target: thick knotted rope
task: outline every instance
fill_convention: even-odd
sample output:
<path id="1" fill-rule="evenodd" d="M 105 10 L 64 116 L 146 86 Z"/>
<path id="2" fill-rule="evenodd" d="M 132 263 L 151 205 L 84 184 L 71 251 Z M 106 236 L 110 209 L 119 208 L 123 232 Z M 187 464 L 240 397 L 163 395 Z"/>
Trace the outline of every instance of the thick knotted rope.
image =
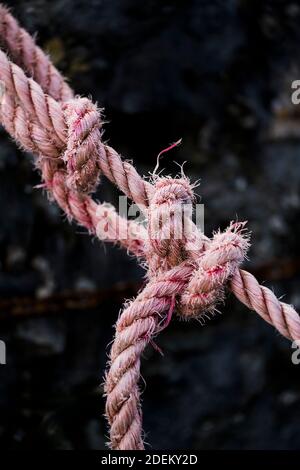
<path id="1" fill-rule="evenodd" d="M 27 32 L 21 28 L 5 7 L 0 6 L 0 40 L 6 53 L 0 50 L 0 80 L 4 88 L 0 110 L 1 122 L 18 144 L 36 157 L 36 166 L 40 169 L 44 187 L 66 214 L 103 240 L 117 242 L 141 260 L 147 268 L 148 284 L 133 301 L 127 303 L 116 324 L 116 333 L 110 356 L 110 362 L 105 385 L 107 397 L 106 412 L 110 427 L 110 446 L 114 449 L 143 449 L 142 422 L 139 393 L 140 362 L 142 353 L 147 345 L 168 323 L 175 308 L 181 318 L 201 318 L 211 315 L 224 296 L 226 288 L 230 288 L 239 300 L 276 328 L 281 334 L 290 339 L 300 339 L 300 319 L 293 307 L 278 300 L 271 290 L 259 284 L 253 276 L 240 268 L 249 246 L 249 239 L 244 223 L 231 223 L 225 232 L 218 232 L 210 239 L 198 230 L 192 220 L 193 188 L 187 178 L 157 178 L 153 184 L 144 180 L 130 163 L 122 160 L 118 153 L 101 141 L 101 118 L 99 110 L 90 100 L 74 96 L 69 86 Z M 90 194 L 97 186 L 102 173 L 142 209 L 147 219 L 147 227 L 119 216 L 111 205 L 95 203 Z"/>

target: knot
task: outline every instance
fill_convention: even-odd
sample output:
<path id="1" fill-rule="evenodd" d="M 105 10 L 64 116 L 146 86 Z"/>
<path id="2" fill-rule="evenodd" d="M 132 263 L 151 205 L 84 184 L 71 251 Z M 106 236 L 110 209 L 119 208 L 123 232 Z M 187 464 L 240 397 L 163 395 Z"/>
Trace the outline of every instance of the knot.
<path id="1" fill-rule="evenodd" d="M 245 258 L 249 245 L 249 235 L 245 228 L 246 223 L 233 223 L 223 232 L 218 231 L 206 245 L 206 249 L 201 254 L 190 277 L 189 281 L 181 296 L 179 303 L 180 314 L 186 319 L 196 317 L 201 319 L 208 318 L 215 313 L 217 304 L 223 301 L 225 289 L 226 285 Z"/>
<path id="2" fill-rule="evenodd" d="M 66 181 L 67 186 L 71 189 L 81 193 L 89 193 L 96 189 L 99 179 L 100 172 L 98 162 L 98 146 L 101 136 L 100 130 L 101 124 L 99 112 L 96 106 L 88 98 L 78 98 L 67 101 L 62 107 L 67 127 L 67 145 L 64 153 L 62 157 L 66 165 L 67 176 Z"/>
<path id="3" fill-rule="evenodd" d="M 150 270 L 154 272 L 162 272 L 178 264 L 187 258 L 188 255 L 186 249 L 192 213 L 194 196 L 192 186 L 187 178 L 174 179 L 170 178 L 161 178 L 155 184 L 153 197 L 150 202 L 148 213 L 148 245 L 146 249 Z"/>
<path id="4" fill-rule="evenodd" d="M 202 321 L 205 317 L 209 318 L 216 310 L 217 304 L 223 300 L 225 287 L 245 257 L 249 246 L 249 235 L 245 228 L 245 223 L 232 222 L 224 232 L 217 231 L 211 239 L 204 236 L 192 221 L 194 195 L 192 187 L 188 179 L 184 178 L 177 179 L 164 178 L 157 180 L 154 193 L 150 203 L 148 215 L 148 238 L 145 249 L 149 269 L 148 274 L 151 281 L 157 286 L 155 291 L 157 296 L 162 299 L 171 293 L 176 299 L 176 311 L 183 319 L 198 318 Z"/>
<path id="5" fill-rule="evenodd" d="M 154 187 L 154 193 L 150 204 L 157 205 L 162 205 L 167 203 L 172 204 L 176 203 L 185 204 L 192 204 L 194 200 L 194 196 L 193 189 L 188 179 L 189 178 L 170 178 L 167 177 L 158 179 Z"/>

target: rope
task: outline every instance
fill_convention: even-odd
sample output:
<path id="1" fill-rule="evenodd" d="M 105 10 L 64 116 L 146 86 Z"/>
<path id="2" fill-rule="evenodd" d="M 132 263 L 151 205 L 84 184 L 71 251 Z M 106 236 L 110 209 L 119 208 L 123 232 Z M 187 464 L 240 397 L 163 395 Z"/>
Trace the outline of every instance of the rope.
<path id="1" fill-rule="evenodd" d="M 116 242 L 136 256 L 147 268 L 148 283 L 133 301 L 126 304 L 117 322 L 105 383 L 107 417 L 110 427 L 110 448 L 115 449 L 144 449 L 139 386 L 141 356 L 146 346 L 169 322 L 175 308 L 179 316 L 184 319 L 197 318 L 201 320 L 212 315 L 218 303 L 224 299 L 226 288 L 230 288 L 238 299 L 272 325 L 284 336 L 292 340 L 300 339 L 300 319 L 293 307 L 278 300 L 271 290 L 259 284 L 253 276 L 240 268 L 249 247 L 249 236 L 244 223 L 231 223 L 224 232 L 217 231 L 210 240 L 192 222 L 194 195 L 193 187 L 187 178 L 157 178 L 151 183 L 142 178 L 131 163 L 123 160 L 119 154 L 101 140 L 101 112 L 88 98 L 76 97 L 64 79 L 26 31 L 22 29 L 6 8 L 0 5 L 0 41 L 5 51 L 0 50 L 0 79 L 4 88 L 0 110 L 0 120 L 8 132 L 23 149 L 33 154 L 43 182 L 40 186 L 47 190 L 49 197 L 57 202 L 69 219 L 73 219 L 103 240 Z M 113 206 L 95 202 L 91 195 L 98 185 L 101 175 L 105 176 L 122 192 L 138 205 L 146 215 L 147 227 L 119 216 Z"/>

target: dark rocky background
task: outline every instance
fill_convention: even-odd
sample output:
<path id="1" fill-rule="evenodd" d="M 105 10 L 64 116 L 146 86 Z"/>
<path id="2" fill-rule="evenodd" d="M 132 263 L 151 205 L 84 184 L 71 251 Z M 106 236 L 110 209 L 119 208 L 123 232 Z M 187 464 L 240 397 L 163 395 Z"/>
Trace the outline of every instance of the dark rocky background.
<path id="1" fill-rule="evenodd" d="M 38 32 L 38 43 L 50 52 L 56 64 L 66 75 L 78 93 L 90 95 L 104 107 L 107 120 L 105 136 L 116 149 L 134 160 L 140 171 L 146 173 L 154 168 L 158 152 L 182 136 L 183 144 L 165 156 L 162 162 L 167 172 L 178 172 L 175 162 L 187 161 L 185 171 L 193 179 L 201 178 L 199 192 L 205 205 L 205 222 L 207 235 L 220 225 L 223 229 L 232 218 L 249 221 L 253 243 L 247 268 L 289 302 L 300 308 L 300 224 L 300 114 L 297 106 L 291 104 L 291 82 L 300 78 L 300 4 L 295 1 L 215 0 L 153 1 L 123 0 L 28 0 L 7 2 L 24 26 L 32 33 Z M 142 279 L 142 270 L 119 249 L 101 244 L 75 226 L 70 226 L 56 207 L 50 204 L 40 190 L 32 189 L 39 181 L 38 173 L 32 171 L 31 158 L 18 151 L 2 129 L 0 139 L 0 338 L 7 343 L 7 365 L 0 366 L 0 446 L 11 449 L 103 449 L 108 435 L 103 415 L 104 403 L 99 386 L 102 380 L 112 329 L 123 300 L 135 294 Z M 154 449 L 298 449 L 300 442 L 300 367 L 292 364 L 290 343 L 229 295 L 221 314 L 202 328 L 197 322 L 185 323 L 174 320 L 158 339 L 164 358 L 150 348 L 145 355 L 143 374 L 147 384 L 142 396 L 147 440 Z M 104 181 L 97 197 L 112 201 L 116 200 L 116 190 Z"/>

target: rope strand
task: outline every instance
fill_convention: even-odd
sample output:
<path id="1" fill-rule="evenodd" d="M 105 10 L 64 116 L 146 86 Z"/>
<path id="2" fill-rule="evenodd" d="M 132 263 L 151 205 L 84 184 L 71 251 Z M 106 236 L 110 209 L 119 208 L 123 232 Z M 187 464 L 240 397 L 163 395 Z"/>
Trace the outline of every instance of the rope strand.
<path id="1" fill-rule="evenodd" d="M 53 65 L 51 61 L 47 56 L 35 43 L 34 39 L 29 35 L 27 31 L 20 27 L 16 19 L 12 16 L 7 8 L 0 4 L 0 42 L 14 62 L 18 65 L 31 77 L 40 85 L 44 92 L 51 96 L 56 100 L 61 101 L 65 101 L 73 98 L 73 92 L 60 73 Z"/>

